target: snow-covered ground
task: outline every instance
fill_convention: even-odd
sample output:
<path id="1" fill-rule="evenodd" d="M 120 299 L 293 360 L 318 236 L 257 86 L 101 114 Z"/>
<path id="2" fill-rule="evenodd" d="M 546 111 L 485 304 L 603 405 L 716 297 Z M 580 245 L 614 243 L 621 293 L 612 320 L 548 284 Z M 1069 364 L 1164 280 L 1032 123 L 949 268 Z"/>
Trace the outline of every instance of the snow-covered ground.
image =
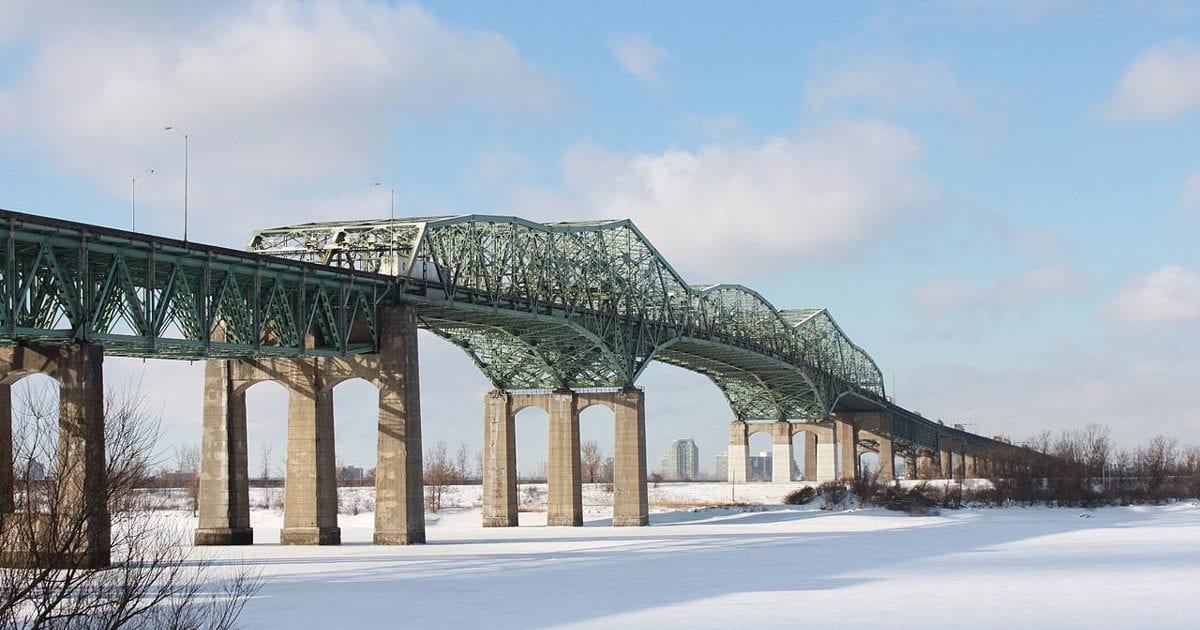
<path id="1" fill-rule="evenodd" d="M 271 509 L 254 510 L 255 546 L 199 549 L 225 566 L 253 563 L 268 580 L 241 618 L 245 628 L 528 628 L 554 626 L 679 628 L 806 627 L 1138 628 L 1195 627 L 1194 589 L 1200 581 L 1200 507 L 1194 501 L 1159 507 L 1108 508 L 1091 511 L 1055 508 L 964 509 L 930 517 L 913 517 L 877 509 L 836 512 L 778 505 L 789 487 L 766 484 L 666 484 L 651 490 L 651 527 L 610 528 L 608 495 L 600 485 L 585 491 L 586 525 L 581 528 L 545 528 L 545 512 L 537 511 L 535 485 L 519 528 L 487 529 L 480 527 L 478 487 L 453 487 L 446 497 L 459 506 L 428 519 L 426 546 L 393 547 L 371 546 L 373 513 L 340 516 L 343 544 L 337 547 L 278 546 L 281 513 Z M 348 510 L 357 494 L 359 509 L 368 504 L 370 490 L 342 489 L 342 504 Z M 734 508 L 705 507 L 732 500 L 766 505 Z M 257 490 L 254 502 L 271 505 Z"/>

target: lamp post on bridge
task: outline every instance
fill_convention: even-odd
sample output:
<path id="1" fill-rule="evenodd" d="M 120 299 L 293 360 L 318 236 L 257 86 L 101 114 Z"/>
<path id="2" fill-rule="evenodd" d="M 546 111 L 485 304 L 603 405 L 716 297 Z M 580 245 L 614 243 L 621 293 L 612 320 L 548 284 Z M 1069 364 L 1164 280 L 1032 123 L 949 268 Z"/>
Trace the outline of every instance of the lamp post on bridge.
<path id="1" fill-rule="evenodd" d="M 134 176 L 131 180 L 131 231 L 136 231 L 136 183 L 139 178 L 145 175 L 154 173 L 154 169 L 147 169 Z"/>
<path id="2" fill-rule="evenodd" d="M 175 126 L 166 126 L 163 130 L 170 131 L 174 131 L 178 134 L 182 135 L 184 140 L 184 204 L 183 208 L 184 212 L 183 219 L 183 240 L 186 244 L 188 240 L 188 134 Z"/>
<path id="3" fill-rule="evenodd" d="M 388 239 L 388 259 L 391 266 L 393 275 L 397 275 L 398 265 L 396 264 L 394 247 L 395 241 L 394 226 L 389 223 L 387 235 Z M 376 181 L 373 186 L 387 189 L 389 193 L 389 221 L 394 223 L 394 188 L 380 181 Z"/>

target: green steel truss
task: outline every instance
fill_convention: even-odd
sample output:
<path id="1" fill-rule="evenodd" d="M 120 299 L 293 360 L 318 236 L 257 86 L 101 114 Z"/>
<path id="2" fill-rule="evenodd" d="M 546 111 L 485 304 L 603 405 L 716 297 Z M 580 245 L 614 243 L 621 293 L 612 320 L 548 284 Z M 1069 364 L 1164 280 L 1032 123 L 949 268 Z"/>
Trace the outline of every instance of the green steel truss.
<path id="1" fill-rule="evenodd" d="M 825 310 L 779 311 L 754 291 L 737 285 L 689 286 L 629 220 L 542 224 L 511 217 L 472 215 L 364 222 L 308 224 L 256 232 L 250 246 L 251 251 L 363 271 L 391 273 L 401 278 L 403 299 L 417 304 L 422 325 L 463 348 L 496 386 L 509 389 L 617 387 L 633 383 L 651 359 L 704 373 L 722 389 L 738 418 L 823 418 L 854 401 L 876 410 L 885 396 L 880 370 L 865 352 L 852 343 Z"/>
<path id="2" fill-rule="evenodd" d="M 708 375 L 725 393 L 735 414 L 742 419 L 826 419 L 835 411 L 890 411 L 896 449 L 937 449 L 940 439 L 994 448 L 1013 448 L 930 421 L 887 402 L 879 369 L 866 353 L 852 343 L 825 310 L 777 310 L 757 293 L 736 285 L 688 286 L 629 221 L 543 224 L 507 217 L 471 216 L 296 226 L 258 232 L 246 252 L 0 210 L 0 342 L 49 344 L 87 342 L 102 344 L 109 355 L 190 359 L 371 353 L 377 349 L 377 309 L 386 303 L 407 302 L 416 308 L 422 325 L 463 348 L 498 388 L 521 389 L 617 387 L 633 383 L 650 360 L 659 360 Z"/>
<path id="3" fill-rule="evenodd" d="M 372 352 L 376 348 L 375 325 L 378 304 L 396 299 L 394 278 L 315 265 L 305 265 L 266 256 L 10 212 L 0 210 L 0 244 L 5 257 L 0 269 L 0 339 L 47 344 L 81 342 L 101 343 L 109 355 L 180 358 L 246 358 L 258 356 L 339 355 Z"/>

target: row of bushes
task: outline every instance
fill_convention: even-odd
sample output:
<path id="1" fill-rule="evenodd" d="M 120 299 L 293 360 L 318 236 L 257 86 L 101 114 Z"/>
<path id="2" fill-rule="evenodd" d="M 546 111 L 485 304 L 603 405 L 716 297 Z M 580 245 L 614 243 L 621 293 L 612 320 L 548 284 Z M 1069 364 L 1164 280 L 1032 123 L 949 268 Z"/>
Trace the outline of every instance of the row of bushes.
<path id="1" fill-rule="evenodd" d="M 1097 507 L 1119 505 L 1160 504 L 1175 500 L 1200 498 L 1200 476 L 1173 478 L 1152 488 L 1142 480 L 1132 478 L 1112 480 L 1100 485 L 1087 479 L 1052 479 L 1025 477 L 993 479 L 989 485 L 966 489 L 960 484 L 932 484 L 925 482 L 905 488 L 897 484 L 884 484 L 873 474 L 865 473 L 857 479 L 849 482 L 826 482 L 816 487 L 807 487 L 794 491 L 785 497 L 785 503 L 795 505 L 809 504 L 820 497 L 822 509 L 835 510 L 857 505 L 861 507 L 878 506 L 915 515 L 935 515 L 939 508 L 956 509 L 964 505 L 1017 506 Z"/>

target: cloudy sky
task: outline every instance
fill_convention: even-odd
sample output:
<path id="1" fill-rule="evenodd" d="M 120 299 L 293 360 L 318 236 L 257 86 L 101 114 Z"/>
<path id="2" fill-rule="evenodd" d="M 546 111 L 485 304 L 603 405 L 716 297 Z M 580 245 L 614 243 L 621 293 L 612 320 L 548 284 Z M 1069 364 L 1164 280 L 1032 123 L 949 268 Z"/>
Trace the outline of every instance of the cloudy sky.
<path id="1" fill-rule="evenodd" d="M 389 198 L 373 181 L 394 187 L 398 214 L 508 214 L 543 220 L 631 217 L 691 283 L 734 282 L 753 286 L 780 307 L 828 307 L 845 330 L 878 361 L 899 403 L 982 433 L 1017 437 L 1101 421 L 1127 446 L 1157 432 L 1200 443 L 1200 152 L 1200 9 L 1194 3 L 968 0 L 915 3 L 686 3 L 447 2 L 229 3 L 115 2 L 62 4 L 0 0 L 0 207 L 124 228 L 131 223 L 131 178 L 153 167 L 137 184 L 138 229 L 175 237 L 182 233 L 182 137 L 162 128 L 171 124 L 189 133 L 191 239 L 242 248 L 253 229 L 303 221 L 385 217 Z M 715 387 L 699 376 L 657 365 L 644 374 L 652 468 L 672 437 L 696 437 L 705 467 L 724 444 L 730 412 Z M 428 440 L 480 446 L 482 395 L 489 385 L 458 350 L 429 335 L 421 336 L 424 429 Z M 110 360 L 108 380 L 139 379 L 163 411 L 170 444 L 199 442 L 200 364 Z M 374 389 L 360 382 L 337 388 L 339 459 L 373 466 Z M 282 466 L 285 394 L 277 385 L 259 385 L 250 391 L 252 467 L 268 447 L 273 468 Z M 544 458 L 545 414 L 529 410 L 520 416 L 518 447 L 523 471 Z M 611 445 L 611 413 L 589 409 L 583 435 Z"/>

